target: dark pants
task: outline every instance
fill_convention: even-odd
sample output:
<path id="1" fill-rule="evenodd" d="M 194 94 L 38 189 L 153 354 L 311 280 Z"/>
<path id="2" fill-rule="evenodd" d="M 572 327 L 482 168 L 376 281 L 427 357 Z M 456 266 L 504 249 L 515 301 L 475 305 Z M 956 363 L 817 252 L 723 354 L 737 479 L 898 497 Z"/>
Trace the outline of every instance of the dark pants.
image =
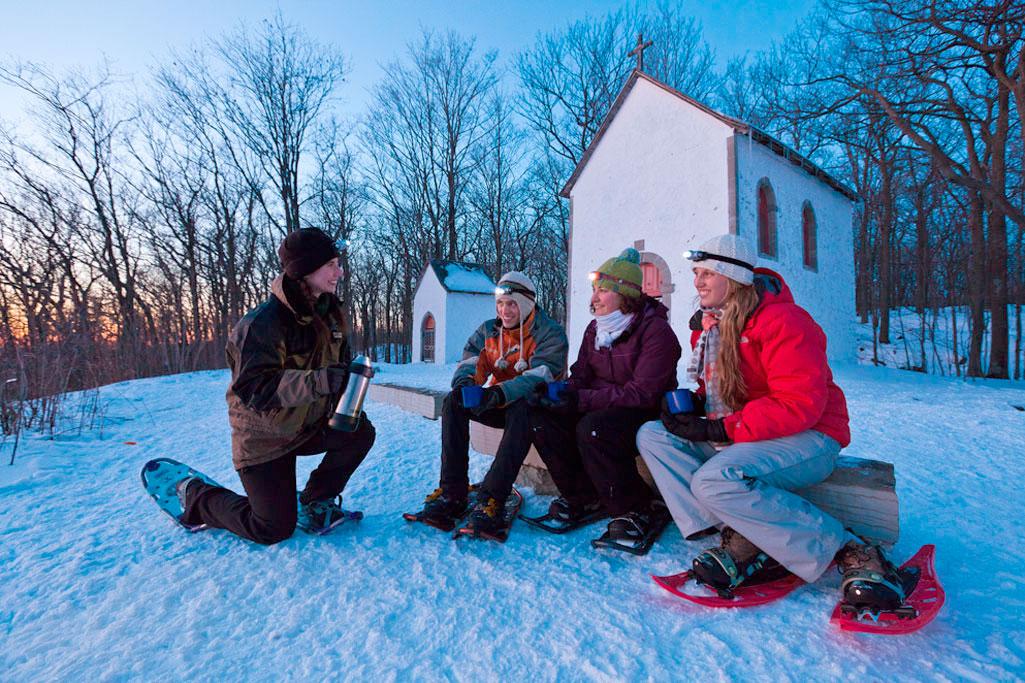
<path id="1" fill-rule="evenodd" d="M 196 483 L 190 487 L 189 504 L 184 516 L 189 523 L 205 523 L 212 527 L 226 529 L 239 536 L 257 543 L 269 545 L 285 540 L 293 534 L 297 524 L 296 473 L 296 456 L 327 452 L 318 466 L 312 473 L 300 497 L 303 503 L 334 498 L 341 493 L 352 474 L 364 459 L 375 441 L 376 432 L 370 420 L 364 415 L 358 430 L 351 433 L 336 431 L 326 427 L 288 454 L 265 463 L 241 468 L 237 473 L 248 496 L 241 496 L 227 489 Z"/>
<path id="2" fill-rule="evenodd" d="M 613 517 L 644 508 L 651 502 L 654 494 L 638 473 L 635 460 L 639 454 L 635 442 L 636 434 L 642 424 L 657 417 L 657 411 L 623 408 L 610 408 L 577 415 L 561 415 L 548 411 L 535 411 L 532 420 L 535 444 L 562 496 L 576 505 L 599 498 Z"/>
<path id="3" fill-rule="evenodd" d="M 457 497 L 465 495 L 469 485 L 468 471 L 469 465 L 469 421 L 473 420 L 485 425 L 504 429 L 503 437 L 491 466 L 481 485 L 481 495 L 487 495 L 501 501 L 505 500 L 510 493 L 520 468 L 531 447 L 530 408 L 524 400 L 517 400 L 500 409 L 492 409 L 476 415 L 453 398 L 453 391 L 444 399 L 442 411 L 442 455 L 440 485 L 446 495 Z"/>

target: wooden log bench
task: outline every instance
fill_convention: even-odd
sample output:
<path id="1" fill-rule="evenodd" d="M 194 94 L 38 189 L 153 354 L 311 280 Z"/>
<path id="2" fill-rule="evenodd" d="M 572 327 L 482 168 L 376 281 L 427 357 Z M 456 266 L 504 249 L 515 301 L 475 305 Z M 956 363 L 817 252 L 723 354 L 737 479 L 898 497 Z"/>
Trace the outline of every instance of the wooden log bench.
<path id="1" fill-rule="evenodd" d="M 845 526 L 866 539 L 890 548 L 897 542 L 899 534 L 899 508 L 895 488 L 894 465 L 885 462 L 849 456 L 841 456 L 833 473 L 823 482 L 797 492 L 807 500 L 840 520 Z M 518 486 L 531 487 L 539 495 L 557 495 L 557 490 L 544 464 L 535 448 L 531 448 L 517 479 Z M 471 447 L 479 453 L 494 456 L 502 436 L 502 430 L 470 421 Z M 648 483 L 654 485 L 651 475 L 642 459 L 637 457 L 638 470 Z"/>

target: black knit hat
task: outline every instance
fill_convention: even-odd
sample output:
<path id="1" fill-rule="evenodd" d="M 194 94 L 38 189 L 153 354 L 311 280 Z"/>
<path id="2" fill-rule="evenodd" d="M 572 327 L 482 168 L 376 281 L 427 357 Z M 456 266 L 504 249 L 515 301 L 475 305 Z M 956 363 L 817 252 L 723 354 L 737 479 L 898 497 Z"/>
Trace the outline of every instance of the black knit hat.
<path id="1" fill-rule="evenodd" d="M 317 228 L 303 228 L 287 235 L 278 248 L 278 254 L 283 272 L 293 279 L 299 279 L 315 271 L 333 258 L 340 257 L 340 252 L 338 246 L 325 232 Z"/>

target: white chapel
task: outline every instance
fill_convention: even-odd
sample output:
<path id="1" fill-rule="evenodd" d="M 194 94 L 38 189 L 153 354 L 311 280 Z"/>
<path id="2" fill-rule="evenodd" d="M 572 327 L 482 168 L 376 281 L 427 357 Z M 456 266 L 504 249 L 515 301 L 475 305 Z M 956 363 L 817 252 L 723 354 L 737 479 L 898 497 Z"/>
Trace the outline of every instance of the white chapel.
<path id="1" fill-rule="evenodd" d="M 460 359 L 462 350 L 471 334 L 485 320 L 495 318 L 495 283 L 479 264 L 434 259 L 425 266 L 414 293 L 413 304 L 413 319 L 415 326 L 413 337 L 413 362 L 457 363 Z"/>
<path id="2" fill-rule="evenodd" d="M 572 360 L 589 320 L 590 271 L 630 245 L 640 251 L 646 293 L 660 297 L 670 310 L 670 321 L 688 355 L 688 320 L 697 306 L 690 263 L 681 253 L 717 234 L 729 232 L 746 236 L 758 244 L 759 265 L 780 273 L 790 287 L 797 303 L 809 311 L 826 332 L 830 359 L 853 359 L 854 273 L 852 213 L 856 195 L 828 173 L 777 140 L 750 125 L 717 112 L 639 70 L 634 70 L 562 191 L 570 201 L 570 244 L 568 264 L 567 324 Z"/>

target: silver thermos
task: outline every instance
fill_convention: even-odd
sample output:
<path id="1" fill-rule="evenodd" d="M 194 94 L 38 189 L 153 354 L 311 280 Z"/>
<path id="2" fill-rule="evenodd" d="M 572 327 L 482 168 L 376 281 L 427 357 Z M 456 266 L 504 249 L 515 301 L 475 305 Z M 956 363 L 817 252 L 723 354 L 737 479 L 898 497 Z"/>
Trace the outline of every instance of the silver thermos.
<path id="1" fill-rule="evenodd" d="M 346 387 L 338 402 L 335 412 L 329 422 L 329 426 L 335 430 L 349 432 L 356 431 L 359 425 L 362 413 L 362 406 L 365 399 L 373 372 L 370 360 L 363 355 L 358 355 L 349 366 L 350 373 Z"/>

